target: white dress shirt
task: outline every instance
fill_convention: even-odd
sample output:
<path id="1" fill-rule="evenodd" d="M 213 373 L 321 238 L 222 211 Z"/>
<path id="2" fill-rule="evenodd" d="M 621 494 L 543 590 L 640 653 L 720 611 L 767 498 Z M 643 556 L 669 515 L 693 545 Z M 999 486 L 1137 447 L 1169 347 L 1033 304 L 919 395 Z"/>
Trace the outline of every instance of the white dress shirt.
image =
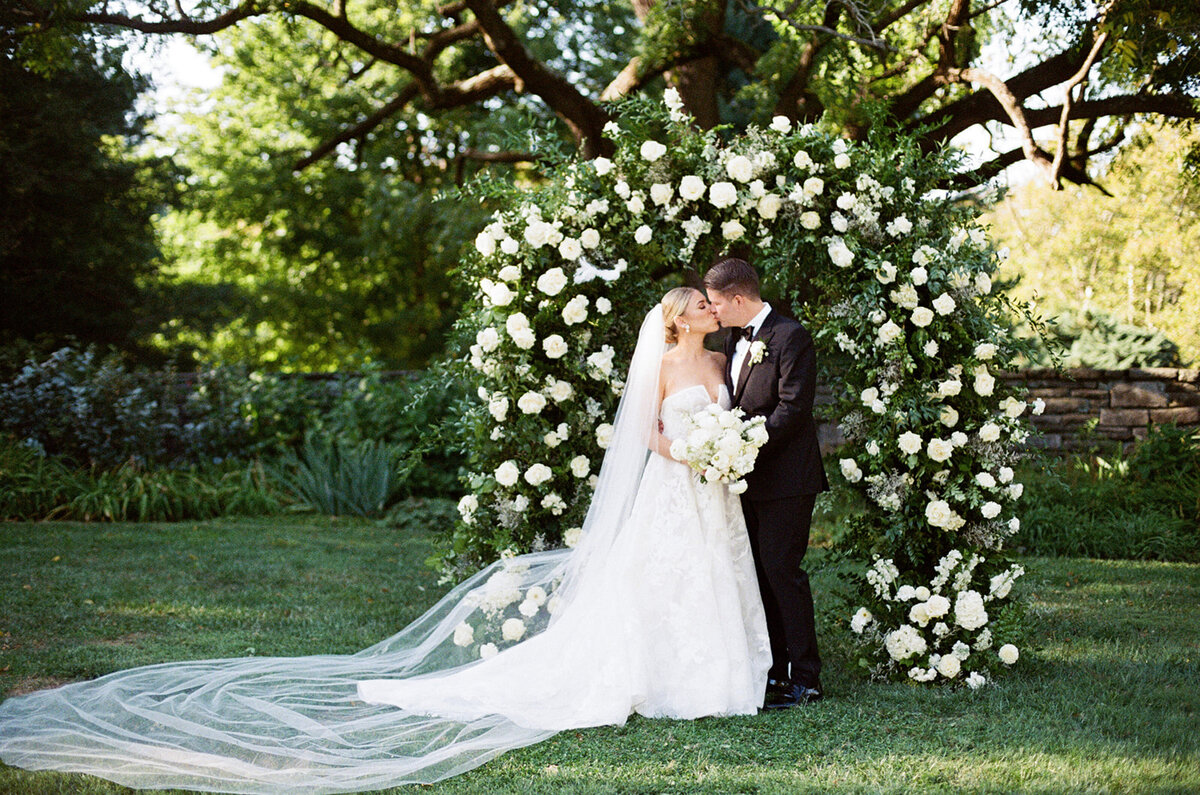
<path id="1" fill-rule="evenodd" d="M 736 391 L 742 365 L 750 347 L 752 341 L 741 338 L 737 341 L 732 362 L 732 381 L 735 392 Z M 751 330 L 752 336 L 757 334 L 763 323 L 771 310 L 769 303 L 764 303 L 763 307 L 745 327 Z"/>

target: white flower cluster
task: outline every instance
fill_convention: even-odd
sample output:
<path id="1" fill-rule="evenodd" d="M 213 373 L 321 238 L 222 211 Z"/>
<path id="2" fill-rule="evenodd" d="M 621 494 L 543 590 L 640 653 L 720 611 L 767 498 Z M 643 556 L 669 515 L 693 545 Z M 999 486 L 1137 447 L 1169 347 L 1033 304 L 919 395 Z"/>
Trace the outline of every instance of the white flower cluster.
<path id="1" fill-rule="evenodd" d="M 687 433 L 672 441 L 669 451 L 674 458 L 689 465 L 700 477 L 703 483 L 724 482 L 735 495 L 745 491 L 746 483 L 742 478 L 753 469 L 759 450 L 768 438 L 764 417 L 745 418 L 744 412 L 739 409 L 726 410 L 714 403 L 686 417 Z"/>
<path id="2" fill-rule="evenodd" d="M 911 680 L 926 682 L 940 678 L 951 680 L 961 677 L 970 688 L 978 688 L 987 682 L 987 676 L 979 670 L 965 671 L 964 665 L 982 666 L 988 661 L 980 654 L 993 646 L 988 606 L 1009 597 L 1014 581 L 1024 573 L 1023 566 L 1014 565 L 992 576 L 986 594 L 973 587 L 975 570 L 986 561 L 976 553 L 968 557 L 958 550 L 952 550 L 939 560 L 933 580 L 927 585 L 898 584 L 901 575 L 891 559 L 878 559 L 864 574 L 878 600 L 883 618 L 879 618 L 866 607 L 859 607 L 850 619 L 851 630 L 865 643 L 880 646 L 894 666 L 900 666 Z M 999 658 L 1006 666 L 1015 663 L 1018 655 L 1015 646 L 1006 643 L 999 651 Z"/>

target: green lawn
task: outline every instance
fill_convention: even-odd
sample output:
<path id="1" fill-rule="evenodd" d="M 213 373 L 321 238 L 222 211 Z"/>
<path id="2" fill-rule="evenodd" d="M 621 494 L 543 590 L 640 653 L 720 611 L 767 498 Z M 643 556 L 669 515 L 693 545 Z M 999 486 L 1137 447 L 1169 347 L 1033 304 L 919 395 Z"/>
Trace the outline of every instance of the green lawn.
<path id="1" fill-rule="evenodd" d="M 853 666 L 833 597 L 821 602 L 827 700 L 780 714 L 689 722 L 632 719 L 627 726 L 564 733 L 438 786 L 401 788 L 393 792 L 469 793 L 850 792 L 1199 792 L 1200 784 L 1200 565 L 1032 558 L 1020 587 L 1030 600 L 1031 638 L 1015 671 L 997 686 L 973 693 L 872 684 Z M 350 652 L 372 644 L 417 616 L 445 590 L 422 562 L 430 551 L 429 525 L 450 521 L 446 504 L 418 507 L 408 527 L 385 527 L 362 521 L 299 517 L 174 524 L 0 524 L 0 690 L 7 695 L 136 665 L 187 658 Z M 114 793 L 129 791 L 95 778 L 0 768 L 0 793 Z M 818 601 L 835 587 L 837 575 L 816 550 L 810 559 Z"/>

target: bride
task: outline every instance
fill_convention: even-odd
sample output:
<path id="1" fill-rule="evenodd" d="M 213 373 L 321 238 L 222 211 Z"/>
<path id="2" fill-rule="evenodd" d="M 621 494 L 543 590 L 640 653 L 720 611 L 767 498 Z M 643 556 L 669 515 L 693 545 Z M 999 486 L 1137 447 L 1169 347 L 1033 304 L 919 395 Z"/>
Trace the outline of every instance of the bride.
<path id="1" fill-rule="evenodd" d="M 772 654 L 740 502 L 721 484 L 704 485 L 670 455 L 670 441 L 684 431 L 686 416 L 715 403 L 729 407 L 723 355 L 704 350 L 704 336 L 719 328 L 701 293 L 688 287 L 669 291 L 642 324 L 597 486 L 577 548 L 529 554 L 499 561 L 460 584 L 428 612 L 396 635 L 355 655 L 233 659 L 151 665 L 0 702 L 0 760 L 21 768 L 91 773 L 131 787 L 169 787 L 245 793 L 346 792 L 437 781 L 475 767 L 506 750 L 540 741 L 563 729 L 624 723 L 631 714 L 689 719 L 711 715 L 754 714 L 762 704 Z M 507 648 L 472 641 L 502 621 Z"/>

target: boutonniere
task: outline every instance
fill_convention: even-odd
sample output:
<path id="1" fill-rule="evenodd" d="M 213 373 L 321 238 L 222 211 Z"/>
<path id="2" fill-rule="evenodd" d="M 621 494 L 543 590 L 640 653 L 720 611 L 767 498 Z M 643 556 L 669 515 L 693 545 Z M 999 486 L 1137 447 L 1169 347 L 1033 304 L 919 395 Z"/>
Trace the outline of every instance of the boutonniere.
<path id="1" fill-rule="evenodd" d="M 748 353 L 748 358 L 751 365 L 756 365 L 760 363 L 766 358 L 767 352 L 767 345 L 765 340 L 759 339 L 753 341 L 750 346 Z"/>

